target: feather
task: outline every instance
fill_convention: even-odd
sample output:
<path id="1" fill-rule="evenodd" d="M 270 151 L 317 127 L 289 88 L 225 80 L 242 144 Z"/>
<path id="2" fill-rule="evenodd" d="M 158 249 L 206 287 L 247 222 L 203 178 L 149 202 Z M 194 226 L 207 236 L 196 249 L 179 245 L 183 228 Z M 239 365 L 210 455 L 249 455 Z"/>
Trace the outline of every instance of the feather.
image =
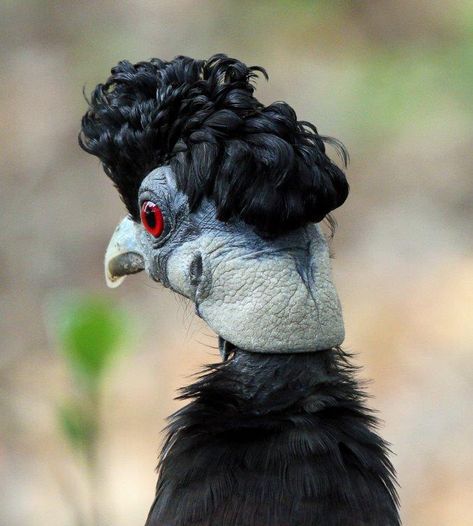
<path id="1" fill-rule="evenodd" d="M 266 355 L 235 350 L 233 356 L 224 363 L 210 366 L 194 384 L 183 389 L 180 399 L 191 401 L 170 418 L 165 445 L 160 459 L 156 499 L 149 514 L 147 526 L 310 526 L 399 526 L 398 503 L 393 468 L 387 456 L 388 446 L 375 432 L 377 421 L 365 404 L 365 398 L 354 376 L 355 368 L 350 364 L 348 355 L 338 348 L 312 353 L 277 355 Z"/>
<path id="2" fill-rule="evenodd" d="M 315 126 L 306 122 L 299 122 L 293 109 L 285 102 L 276 102 L 266 107 L 254 97 L 254 80 L 259 72 L 267 78 L 265 70 L 259 66 L 248 67 L 239 61 L 218 53 L 206 61 L 180 56 L 169 62 L 153 59 L 133 65 L 124 60 L 113 68 L 107 81 L 94 89 L 89 102 L 89 109 L 83 118 L 79 142 L 84 150 L 100 158 L 107 173 L 118 189 L 132 217 L 139 221 L 137 194 L 141 182 L 150 171 L 161 165 L 170 164 L 176 176 L 179 188 L 187 195 L 192 209 L 197 208 L 204 197 L 212 198 L 217 206 L 218 219 L 225 221 L 238 217 L 267 235 L 276 235 L 322 219 L 345 201 L 348 194 L 348 184 L 344 173 L 326 154 L 324 142 L 335 145 L 345 163 L 349 157 L 339 141 L 320 136 Z"/>

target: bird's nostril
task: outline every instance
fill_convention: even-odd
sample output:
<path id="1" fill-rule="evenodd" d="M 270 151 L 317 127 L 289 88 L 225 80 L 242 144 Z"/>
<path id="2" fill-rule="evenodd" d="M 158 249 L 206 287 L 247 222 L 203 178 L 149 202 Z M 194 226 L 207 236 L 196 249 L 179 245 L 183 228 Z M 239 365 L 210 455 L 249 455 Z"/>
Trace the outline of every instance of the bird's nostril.
<path id="1" fill-rule="evenodd" d="M 190 282 L 191 286 L 196 286 L 200 283 L 203 271 L 203 267 L 202 256 L 200 252 L 197 252 L 194 256 L 191 263 L 189 268 Z"/>

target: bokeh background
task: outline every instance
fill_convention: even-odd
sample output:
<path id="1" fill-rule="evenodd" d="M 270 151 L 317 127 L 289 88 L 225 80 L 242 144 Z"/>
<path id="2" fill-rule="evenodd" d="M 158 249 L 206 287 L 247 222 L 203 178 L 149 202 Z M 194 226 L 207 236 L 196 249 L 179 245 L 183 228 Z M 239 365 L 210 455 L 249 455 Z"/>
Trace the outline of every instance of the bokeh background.
<path id="1" fill-rule="evenodd" d="M 368 389 L 384 421 L 381 433 L 391 443 L 401 485 L 402 515 L 406 526 L 464 526 L 473 524 L 473 437 L 472 414 L 473 392 L 473 125 L 473 4 L 467 0 L 288 1 L 278 0 L 145 0 L 3 0 L 0 7 L 0 142 L 0 526 L 77 525 L 78 508 L 90 522 L 90 489 L 85 467 L 58 426 L 57 407 L 74 389 L 69 369 L 60 352 L 48 305 L 62 294 L 94 294 L 120 307 L 128 322 L 125 349 L 106 376 L 101 395 L 101 427 L 97 470 L 101 524 L 143 525 L 154 491 L 154 469 L 166 415 L 179 406 L 172 396 L 202 364 L 216 360 L 215 339 L 186 304 L 140 275 L 128 279 L 119 290 L 107 291 L 101 265 L 106 244 L 124 209 L 96 159 L 83 154 L 76 145 L 79 122 L 86 107 L 81 90 L 90 91 L 121 58 L 137 61 L 155 56 L 168 59 L 180 54 L 204 58 L 218 51 L 267 68 L 271 82 L 258 82 L 261 101 L 288 100 L 301 118 L 315 122 L 321 133 L 341 138 L 352 154 L 348 175 L 352 190 L 347 203 L 335 214 L 339 227 L 333 243 L 334 272 L 344 309 L 347 333 L 345 348 L 356 353 L 364 378 L 374 378 Z"/>

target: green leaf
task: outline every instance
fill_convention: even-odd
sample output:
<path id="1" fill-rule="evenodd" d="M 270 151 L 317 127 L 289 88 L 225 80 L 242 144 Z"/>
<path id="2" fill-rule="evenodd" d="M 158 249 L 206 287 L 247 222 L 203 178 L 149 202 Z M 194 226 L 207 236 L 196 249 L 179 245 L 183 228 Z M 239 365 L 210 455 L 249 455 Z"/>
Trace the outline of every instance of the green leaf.
<path id="1" fill-rule="evenodd" d="M 92 386 L 96 386 L 103 377 L 104 373 L 111 363 L 112 359 L 118 352 L 125 330 L 125 320 L 122 312 L 101 298 L 93 297 L 80 297 L 65 303 L 61 305 L 60 311 L 57 321 L 57 331 L 61 345 L 61 349 L 70 366 L 75 374 Z"/>
<path id="2" fill-rule="evenodd" d="M 96 434 L 97 428 L 95 421 L 89 414 L 78 405 L 72 403 L 68 403 L 58 408 L 58 419 L 60 427 L 65 437 L 73 448 L 79 450 L 87 450 L 93 442 Z"/>

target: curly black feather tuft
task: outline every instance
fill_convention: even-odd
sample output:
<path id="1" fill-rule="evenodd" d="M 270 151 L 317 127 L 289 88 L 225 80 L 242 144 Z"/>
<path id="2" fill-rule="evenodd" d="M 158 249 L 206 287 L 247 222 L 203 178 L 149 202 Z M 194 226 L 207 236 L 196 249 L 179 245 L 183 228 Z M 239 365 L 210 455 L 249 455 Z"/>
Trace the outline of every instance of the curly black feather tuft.
<path id="1" fill-rule="evenodd" d="M 254 97 L 254 80 L 259 72 L 267 77 L 265 70 L 259 66 L 249 67 L 239 61 L 218 53 L 207 60 L 196 60 L 182 55 L 169 62 L 158 59 L 133 64 L 124 60 L 112 69 L 109 79 L 95 88 L 89 102 L 89 109 L 83 118 L 79 142 L 84 150 L 100 158 L 106 172 L 118 189 L 132 217 L 138 221 L 137 191 L 143 178 L 153 169 L 164 164 L 170 164 L 176 175 L 179 188 L 186 193 L 193 210 L 205 196 L 215 201 L 219 220 L 239 218 L 268 234 L 278 234 L 311 222 L 319 222 L 331 211 L 341 205 L 348 195 L 348 184 L 342 170 L 330 160 L 326 153 L 324 143 L 331 142 L 340 152 L 346 163 L 346 151 L 338 141 L 320 136 L 312 123 L 298 121 L 293 109 L 282 101 L 265 106 Z"/>

